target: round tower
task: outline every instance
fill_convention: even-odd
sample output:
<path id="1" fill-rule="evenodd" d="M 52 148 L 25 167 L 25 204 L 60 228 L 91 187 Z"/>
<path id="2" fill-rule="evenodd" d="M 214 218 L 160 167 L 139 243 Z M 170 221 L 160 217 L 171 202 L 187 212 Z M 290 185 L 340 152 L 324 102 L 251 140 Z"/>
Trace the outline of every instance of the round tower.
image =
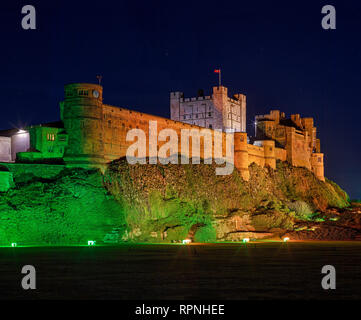
<path id="1" fill-rule="evenodd" d="M 324 172 L 324 166 L 323 153 L 312 153 L 311 156 L 311 167 L 313 172 L 317 177 L 319 179 L 322 181 L 325 181 Z"/>
<path id="2" fill-rule="evenodd" d="M 247 138 L 247 133 L 243 132 L 237 132 L 235 133 L 234 134 L 234 166 L 240 171 L 242 178 L 246 181 L 248 181 L 250 177 L 248 166 L 248 159 Z"/>
<path id="3" fill-rule="evenodd" d="M 264 150 L 265 165 L 267 165 L 273 169 L 276 169 L 275 147 L 275 141 L 273 140 L 263 140 L 262 143 Z"/>
<path id="4" fill-rule="evenodd" d="M 103 115 L 102 108 L 102 97 L 103 89 L 101 85 L 82 83 L 77 83 L 73 84 L 69 84 L 65 86 L 65 99 L 62 105 L 62 118 L 64 125 L 69 137 L 68 145 L 64 157 L 66 164 L 72 166 L 98 166 L 104 163 L 103 125 L 102 122 Z"/>

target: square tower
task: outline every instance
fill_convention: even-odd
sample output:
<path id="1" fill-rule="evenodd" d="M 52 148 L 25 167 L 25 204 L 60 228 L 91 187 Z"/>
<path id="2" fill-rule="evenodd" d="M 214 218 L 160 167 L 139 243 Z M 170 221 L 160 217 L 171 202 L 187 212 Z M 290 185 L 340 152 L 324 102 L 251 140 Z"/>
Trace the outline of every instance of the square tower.
<path id="1" fill-rule="evenodd" d="M 183 92 L 171 92 L 170 97 L 170 112 L 172 120 L 178 121 L 207 128 L 220 130 L 230 132 L 246 132 L 246 96 L 242 94 L 236 94 L 232 99 L 228 95 L 228 89 L 223 86 L 217 87 L 213 87 L 213 91 L 211 96 L 198 95 L 197 97 L 189 98 L 184 98 Z"/>

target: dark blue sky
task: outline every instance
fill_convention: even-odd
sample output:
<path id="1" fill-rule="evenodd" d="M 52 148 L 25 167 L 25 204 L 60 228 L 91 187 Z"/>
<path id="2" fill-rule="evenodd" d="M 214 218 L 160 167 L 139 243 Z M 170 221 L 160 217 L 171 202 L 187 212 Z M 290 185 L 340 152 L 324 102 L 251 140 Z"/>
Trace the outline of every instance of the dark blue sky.
<path id="1" fill-rule="evenodd" d="M 198 88 L 202 88 L 209 94 L 212 86 L 217 84 L 217 77 L 213 72 L 214 68 L 222 67 L 223 84 L 233 93 L 239 92 L 247 95 L 247 117 L 250 125 L 255 114 L 263 114 L 276 107 L 289 114 L 294 113 L 314 117 L 325 158 L 325 175 L 339 184 L 354 198 L 361 198 L 360 139 L 361 29 L 361 1 L 234 1 L 107 1 L 27 1 L 7 1 L 0 6 L 1 59 L 1 107 L 0 128 L 52 121 L 59 118 L 58 102 L 63 99 L 63 85 L 72 82 L 96 82 L 96 74 L 103 74 L 104 102 L 163 116 L 169 117 L 169 92 L 180 90 L 187 96 L 195 96 Z M 327 31 L 321 28 L 321 7 L 327 4 L 335 5 L 337 13 L 337 30 Z M 37 30 L 21 30 L 21 7 L 27 4 L 33 4 L 37 11 Z"/>

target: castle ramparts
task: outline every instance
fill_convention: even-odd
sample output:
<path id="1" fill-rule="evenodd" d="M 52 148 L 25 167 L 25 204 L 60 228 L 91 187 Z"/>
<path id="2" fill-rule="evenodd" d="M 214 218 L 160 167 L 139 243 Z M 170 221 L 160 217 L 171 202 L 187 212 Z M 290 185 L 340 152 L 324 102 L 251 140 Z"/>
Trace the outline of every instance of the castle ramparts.
<path id="1" fill-rule="evenodd" d="M 222 155 L 226 157 L 226 144 L 227 134 L 234 134 L 234 164 L 245 180 L 249 180 L 248 166 L 252 163 L 276 169 L 276 160 L 287 161 L 295 166 L 303 166 L 313 171 L 320 180 L 324 180 L 323 169 L 323 155 L 320 151 L 320 144 L 315 135 L 315 129 L 310 118 L 302 119 L 298 116 L 294 117 L 295 126 L 287 126 L 284 115 L 278 111 L 272 111 L 270 115 L 264 115 L 256 118 L 258 132 L 250 144 L 245 130 L 246 96 L 241 94 L 236 95 L 232 98 L 227 97 L 227 88 L 221 87 L 214 87 L 212 96 L 208 96 L 185 99 L 180 92 L 171 93 L 171 109 L 172 119 L 164 118 L 110 105 L 103 103 L 103 89 L 100 85 L 83 83 L 65 85 L 65 99 L 60 104 L 60 111 L 63 128 L 59 132 L 52 130 L 50 141 L 45 129 L 43 135 L 47 140 L 45 157 L 51 159 L 52 147 L 58 146 L 61 138 L 61 148 L 58 148 L 56 158 L 61 157 L 67 166 L 102 166 L 111 161 L 126 156 L 128 149 L 135 141 L 127 141 L 127 133 L 132 129 L 141 129 L 146 133 L 147 142 L 150 138 L 150 123 L 155 121 L 157 135 L 164 129 L 173 129 L 181 137 L 181 130 L 187 129 L 191 131 L 195 129 L 200 130 L 206 128 L 212 133 L 212 144 L 214 145 L 215 129 L 222 130 Z M 189 113 L 183 113 L 191 108 L 187 103 L 181 111 L 180 102 L 198 102 L 210 101 L 210 105 L 193 105 L 191 115 L 202 114 L 203 118 L 199 115 L 197 124 L 206 123 L 202 126 L 180 120 Z M 152 147 L 158 150 L 169 141 L 165 138 L 153 140 L 147 148 L 146 156 L 150 156 Z M 37 160 L 42 152 L 29 148 L 24 151 L 26 155 L 37 153 Z M 204 158 L 204 138 L 200 137 L 200 158 Z M 192 146 L 193 140 L 190 140 L 188 156 L 192 156 Z M 177 150 L 178 155 L 182 155 L 182 150 L 179 144 Z M 25 154 L 19 153 L 23 158 Z M 7 158 L 3 154 L 2 159 Z M 25 158 L 32 158 L 25 155 Z"/>

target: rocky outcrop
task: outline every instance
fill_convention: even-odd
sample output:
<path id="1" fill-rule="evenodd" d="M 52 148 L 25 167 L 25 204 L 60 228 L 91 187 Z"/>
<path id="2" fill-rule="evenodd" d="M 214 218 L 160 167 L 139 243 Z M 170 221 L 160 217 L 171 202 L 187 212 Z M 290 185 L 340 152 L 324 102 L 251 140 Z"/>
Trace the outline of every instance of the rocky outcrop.
<path id="1" fill-rule="evenodd" d="M 227 176 L 215 176 L 215 165 L 129 165 L 124 158 L 111 163 L 105 173 L 96 170 L 64 169 L 56 175 L 34 176 L 26 176 L 16 175 L 15 186 L 6 192 L 0 193 L 0 244 L 9 244 L 14 241 L 20 244 L 86 244 L 88 240 L 94 240 L 98 243 L 117 243 L 125 241 L 172 242 L 188 238 L 201 242 L 220 241 L 235 241 L 243 239 L 279 238 L 286 234 L 290 234 L 295 238 L 310 238 L 309 233 L 313 231 L 320 237 L 318 231 L 324 222 L 346 230 L 357 230 L 350 237 L 357 238 L 360 219 L 355 217 L 355 213 L 346 209 L 349 205 L 347 194 L 331 181 L 322 182 L 306 169 L 293 167 L 281 162 L 277 163 L 277 170 L 251 165 L 249 169 L 251 177 L 248 182 L 243 180 L 237 170 Z M 331 210 L 337 212 L 338 222 Z M 342 216 L 348 217 L 344 222 Z"/>
<path id="2" fill-rule="evenodd" d="M 231 176 L 215 176 L 215 165 L 128 165 L 123 159 L 112 163 L 105 174 L 105 186 L 124 207 L 128 227 L 137 233 L 129 233 L 125 239 L 139 241 L 177 241 L 187 238 L 192 238 L 196 241 L 225 241 L 240 240 L 244 238 L 278 238 L 288 232 L 293 231 L 298 220 L 311 220 L 332 207 L 343 208 L 349 206 L 347 194 L 335 184 L 329 181 L 323 182 L 316 178 L 313 173 L 304 168 L 296 168 L 281 162 L 277 162 L 277 170 L 262 168 L 254 164 L 249 167 L 251 176 L 249 182 L 243 180 L 236 169 Z M 304 212 L 305 207 L 311 209 L 310 213 Z M 296 211 L 289 208 L 296 207 Z"/>

